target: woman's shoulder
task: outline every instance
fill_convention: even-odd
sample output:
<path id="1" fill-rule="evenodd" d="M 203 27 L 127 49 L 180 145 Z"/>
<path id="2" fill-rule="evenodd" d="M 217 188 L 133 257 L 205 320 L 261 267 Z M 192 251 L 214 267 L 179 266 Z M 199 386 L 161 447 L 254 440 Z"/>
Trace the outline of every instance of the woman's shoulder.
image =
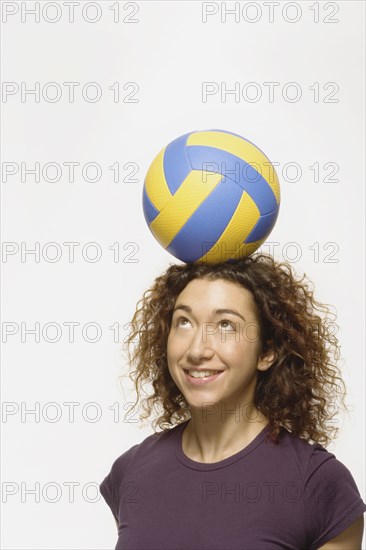
<path id="1" fill-rule="evenodd" d="M 115 459 L 112 465 L 111 472 L 116 478 L 119 472 L 125 472 L 130 462 L 134 461 L 136 459 L 141 455 L 146 456 L 149 452 L 161 447 L 164 443 L 168 443 L 177 433 L 182 424 L 179 424 L 159 432 L 155 432 L 147 436 L 139 443 L 133 445 L 126 450 Z"/>
<path id="2" fill-rule="evenodd" d="M 301 439 L 300 441 L 293 441 L 293 445 L 306 451 L 305 471 L 303 477 L 303 484 L 302 491 L 305 513 L 305 523 L 307 531 L 313 543 L 309 546 L 309 550 L 315 550 L 333 538 L 337 536 L 347 528 L 360 516 L 366 511 L 366 505 L 362 498 L 355 479 L 345 463 L 319 443 L 309 443 Z"/>
<path id="3" fill-rule="evenodd" d="M 303 474 L 304 488 L 310 488 L 316 486 L 318 489 L 321 485 L 324 489 L 327 485 L 328 491 L 330 486 L 334 487 L 337 485 L 348 486 L 354 490 L 356 487 L 354 479 L 350 471 L 344 463 L 339 459 L 335 453 L 327 449 L 318 442 L 310 442 L 282 428 L 281 441 L 281 447 L 284 454 L 291 455 L 292 459 L 298 463 Z"/>

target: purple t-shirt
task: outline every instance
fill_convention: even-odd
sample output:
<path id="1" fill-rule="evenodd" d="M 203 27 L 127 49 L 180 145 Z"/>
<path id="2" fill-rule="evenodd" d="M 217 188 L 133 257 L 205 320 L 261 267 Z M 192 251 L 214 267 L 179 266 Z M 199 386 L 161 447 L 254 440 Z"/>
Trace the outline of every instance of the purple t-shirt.
<path id="1" fill-rule="evenodd" d="M 319 443 L 310 444 L 282 428 L 280 444 L 276 445 L 265 438 L 268 431 L 268 424 L 244 449 L 225 459 L 211 464 L 194 461 L 185 455 L 182 448 L 182 433 L 187 421 L 165 432 L 153 434 L 123 453 L 113 464 L 110 472 L 100 485 L 100 491 L 119 524 L 116 550 L 316 550 L 350 526 L 353 521 L 364 513 L 366 508 L 350 471 Z"/>

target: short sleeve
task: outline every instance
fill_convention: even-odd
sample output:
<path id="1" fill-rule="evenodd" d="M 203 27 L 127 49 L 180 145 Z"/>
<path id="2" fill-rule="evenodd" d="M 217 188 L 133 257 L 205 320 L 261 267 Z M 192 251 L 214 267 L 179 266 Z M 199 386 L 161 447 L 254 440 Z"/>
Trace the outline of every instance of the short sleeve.
<path id="1" fill-rule="evenodd" d="M 108 475 L 104 479 L 99 486 L 100 493 L 110 508 L 116 521 L 119 523 L 119 515 L 120 497 L 122 486 L 123 478 L 129 463 L 133 455 L 139 444 L 132 447 L 115 460 Z"/>
<path id="2" fill-rule="evenodd" d="M 305 476 L 305 486 L 304 490 L 306 527 L 308 535 L 308 550 L 315 550 L 339 535 L 346 529 L 360 516 L 366 511 L 366 506 L 361 497 L 353 476 L 345 465 L 323 447 L 316 443 Z"/>
<path id="3" fill-rule="evenodd" d="M 99 486 L 99 490 L 104 499 L 110 508 L 116 521 L 118 522 L 118 497 L 115 493 L 116 484 L 114 486 L 111 476 L 110 472 L 105 478 Z"/>

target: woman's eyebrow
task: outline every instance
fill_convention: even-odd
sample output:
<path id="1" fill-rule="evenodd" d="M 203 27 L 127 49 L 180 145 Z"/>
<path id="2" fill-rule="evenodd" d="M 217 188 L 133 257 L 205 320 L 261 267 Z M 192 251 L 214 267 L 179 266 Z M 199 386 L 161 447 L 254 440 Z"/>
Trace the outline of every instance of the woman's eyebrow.
<path id="1" fill-rule="evenodd" d="M 215 315 L 225 313 L 227 313 L 235 315 L 241 318 L 245 322 L 247 321 L 246 320 L 240 313 L 235 310 L 230 309 L 226 308 L 221 308 L 213 310 L 213 314 Z M 187 313 L 192 313 L 192 309 L 190 306 L 182 304 L 177 304 L 179 305 L 176 305 L 173 311 L 173 315 L 176 310 L 180 309 L 189 312 Z"/>

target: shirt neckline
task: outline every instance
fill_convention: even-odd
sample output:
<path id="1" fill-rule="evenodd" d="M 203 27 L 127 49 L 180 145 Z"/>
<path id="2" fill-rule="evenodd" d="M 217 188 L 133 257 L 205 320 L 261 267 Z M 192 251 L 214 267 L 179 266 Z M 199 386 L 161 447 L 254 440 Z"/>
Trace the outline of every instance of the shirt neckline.
<path id="1" fill-rule="evenodd" d="M 183 451 L 182 442 L 182 435 L 185 427 L 189 421 L 189 419 L 179 425 L 176 449 L 176 455 L 179 461 L 187 467 L 191 469 L 202 471 L 208 471 L 217 470 L 228 466 L 241 459 L 255 449 L 263 441 L 269 430 L 269 424 L 266 425 L 248 445 L 236 453 L 220 461 L 212 463 L 202 463 L 189 458 Z"/>

